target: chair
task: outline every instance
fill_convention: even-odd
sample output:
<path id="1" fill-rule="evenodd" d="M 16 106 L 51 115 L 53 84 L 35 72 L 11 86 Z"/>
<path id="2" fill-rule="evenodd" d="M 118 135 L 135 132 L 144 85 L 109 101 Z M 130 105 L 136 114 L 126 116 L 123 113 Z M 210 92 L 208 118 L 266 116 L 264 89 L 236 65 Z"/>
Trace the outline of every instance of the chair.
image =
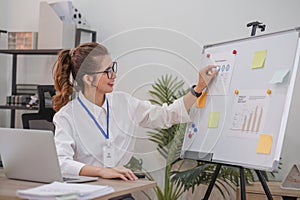
<path id="1" fill-rule="evenodd" d="M 53 85 L 38 85 L 37 90 L 38 88 L 39 105 L 39 109 L 38 113 L 26 113 L 22 114 L 22 118 L 23 128 L 26 129 L 32 129 L 47 130 L 51 130 L 54 132 L 55 128 L 54 124 L 52 122 L 55 112 L 52 108 L 52 98 L 55 94 L 55 90 Z"/>

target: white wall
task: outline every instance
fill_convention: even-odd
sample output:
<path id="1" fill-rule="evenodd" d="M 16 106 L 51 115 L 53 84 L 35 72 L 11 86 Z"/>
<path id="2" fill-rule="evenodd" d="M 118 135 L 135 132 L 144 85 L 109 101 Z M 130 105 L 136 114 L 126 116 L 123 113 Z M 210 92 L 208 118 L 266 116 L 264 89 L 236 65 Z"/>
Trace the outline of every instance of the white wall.
<path id="1" fill-rule="evenodd" d="M 230 40 L 236 38 L 249 36 L 250 31 L 246 27 L 246 23 L 255 20 L 260 20 L 267 24 L 267 32 L 271 32 L 288 28 L 299 26 L 298 12 L 299 1 L 293 0 L 288 2 L 282 1 L 270 1 L 272 0 L 262 1 L 257 0 L 249 1 L 241 1 L 233 0 L 223 1 L 213 0 L 209 1 L 197 0 L 184 1 L 172 0 L 159 1 L 161 0 L 143 1 L 136 0 L 128 1 L 117 0 L 107 1 L 92 0 L 86 1 L 78 0 L 74 0 L 74 5 L 80 8 L 92 26 L 99 30 L 99 36 L 101 41 L 121 32 L 139 27 L 155 27 L 170 28 L 186 34 L 195 39 L 201 44 L 205 44 L 211 42 Z"/>
<path id="2" fill-rule="evenodd" d="M 256 20 L 264 22 L 267 26 L 266 33 L 288 29 L 300 26 L 300 1 L 296 0 L 285 1 L 281 0 L 269 0 L 261 1 L 257 0 L 247 1 L 230 0 L 226 1 L 209 0 L 211 1 L 197 0 L 184 1 L 176 0 L 153 0 L 149 1 L 143 0 L 112 0 L 108 1 L 100 0 L 73 0 L 74 4 L 88 21 L 92 29 L 96 30 L 98 35 L 98 42 L 104 43 L 109 49 L 113 58 L 119 62 L 119 70 L 116 90 L 123 90 L 143 99 L 149 99 L 147 92 L 150 88 L 150 84 L 158 77 L 169 72 L 185 80 L 188 86 L 196 82 L 198 68 L 201 67 L 200 53 L 201 54 L 201 45 L 250 36 L 250 29 L 245 26 L 248 22 Z M 1 6 L 1 11 L 5 4 L 10 12 L 0 12 L 0 25 L 4 24 L 9 31 L 38 31 L 39 0 L 0 0 Z M 39 58 L 34 62 L 25 58 L 21 59 L 18 79 L 22 82 L 29 82 L 52 83 L 50 64 L 54 58 L 44 58 Z M 138 156 L 144 158 L 145 167 L 149 170 L 156 172 L 163 167 L 163 160 L 155 150 L 155 145 L 147 141 L 147 135 L 143 128 L 136 131 L 140 135 L 136 148 Z M 1 74 L 1 84 L 10 80 Z M 1 63 L 6 62 L 10 63 L 10 59 L 1 57 Z M 1 110 L 1 119 L 5 116 Z M 6 98 L 1 96 L 0 101 Z"/>

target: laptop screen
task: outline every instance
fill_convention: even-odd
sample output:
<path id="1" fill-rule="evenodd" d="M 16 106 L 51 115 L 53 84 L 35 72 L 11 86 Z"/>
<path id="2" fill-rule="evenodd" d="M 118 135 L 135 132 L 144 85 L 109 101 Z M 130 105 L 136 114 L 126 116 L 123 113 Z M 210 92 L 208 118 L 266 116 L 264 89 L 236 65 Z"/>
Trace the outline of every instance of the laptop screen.
<path id="1" fill-rule="evenodd" d="M 62 177 L 59 165 L 52 131 L 40 130 L 16 129 L 0 128 L 0 153 L 1 153 L 4 170 L 5 173 L 8 178 L 42 182 L 62 181 Z"/>

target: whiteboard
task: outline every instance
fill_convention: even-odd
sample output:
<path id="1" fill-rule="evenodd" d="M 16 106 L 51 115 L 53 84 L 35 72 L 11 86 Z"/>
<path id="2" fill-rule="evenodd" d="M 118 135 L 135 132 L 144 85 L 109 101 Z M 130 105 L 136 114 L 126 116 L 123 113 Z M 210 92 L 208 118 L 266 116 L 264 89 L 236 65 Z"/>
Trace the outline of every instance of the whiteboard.
<path id="1" fill-rule="evenodd" d="M 204 46 L 203 57 L 210 57 L 211 62 L 217 65 L 219 71 L 218 75 L 215 79 L 209 86 L 207 90 L 206 102 L 201 109 L 197 103 L 192 107 L 190 111 L 192 122 L 188 123 L 181 152 L 181 157 L 184 158 L 241 166 L 254 169 L 270 171 L 277 171 L 290 108 L 291 101 L 295 92 L 293 87 L 297 81 L 297 70 L 299 63 L 300 52 L 299 41 L 299 29 L 293 29 L 269 34 Z"/>

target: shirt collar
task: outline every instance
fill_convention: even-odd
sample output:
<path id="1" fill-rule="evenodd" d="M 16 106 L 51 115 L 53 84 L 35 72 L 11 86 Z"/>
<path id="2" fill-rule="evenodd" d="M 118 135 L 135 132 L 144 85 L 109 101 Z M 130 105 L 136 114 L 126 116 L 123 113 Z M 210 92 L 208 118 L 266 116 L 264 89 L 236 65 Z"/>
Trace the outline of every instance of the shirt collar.
<path id="1" fill-rule="evenodd" d="M 97 118 L 98 118 L 103 110 L 105 113 L 106 115 L 107 109 L 107 99 L 105 98 L 103 105 L 101 107 L 93 103 L 86 98 L 80 90 L 79 95 L 79 97 L 87 108 L 88 108 L 91 113 Z"/>

